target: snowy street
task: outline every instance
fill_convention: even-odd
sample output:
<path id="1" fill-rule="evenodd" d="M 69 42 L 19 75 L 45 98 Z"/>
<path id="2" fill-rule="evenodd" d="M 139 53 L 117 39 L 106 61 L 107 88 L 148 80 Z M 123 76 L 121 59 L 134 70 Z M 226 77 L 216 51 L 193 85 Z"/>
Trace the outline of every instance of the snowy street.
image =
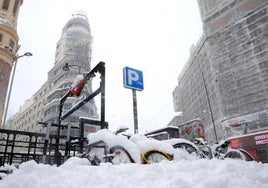
<path id="1" fill-rule="evenodd" d="M 264 164 L 255 162 L 248 162 L 230 159 L 224 160 L 217 160 L 197 159 L 174 161 L 163 161 L 157 164 L 144 165 L 140 164 L 129 164 L 113 165 L 109 163 L 103 163 L 99 166 L 89 166 L 87 160 L 73 157 L 68 160 L 60 167 L 38 164 L 33 161 L 26 162 L 20 165 L 19 169 L 15 171 L 0 181 L 0 188 L 71 188 L 75 187 L 84 188 L 88 187 L 107 188 L 116 188 L 120 187 L 129 188 L 164 188 L 168 187 L 181 188 L 189 187 L 208 188 L 255 188 L 268 188 L 268 164 Z"/>
<path id="2" fill-rule="evenodd" d="M 72 0 L 0 0 L 0 188 L 268 188 L 268 0 L 127 0 Z"/>

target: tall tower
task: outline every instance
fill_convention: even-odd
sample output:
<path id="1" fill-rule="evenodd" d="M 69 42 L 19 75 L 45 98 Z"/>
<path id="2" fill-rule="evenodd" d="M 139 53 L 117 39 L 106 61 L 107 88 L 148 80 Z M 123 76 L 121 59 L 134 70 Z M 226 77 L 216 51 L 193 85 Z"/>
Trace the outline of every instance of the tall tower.
<path id="1" fill-rule="evenodd" d="M 77 75 L 89 71 L 91 68 L 91 54 L 92 50 L 91 48 L 92 38 L 90 28 L 87 17 L 85 12 L 78 11 L 73 14 L 71 19 L 66 23 L 62 30 L 62 34 L 60 39 L 57 43 L 54 66 L 50 71 L 49 70 L 47 84 L 51 85 L 51 88 L 47 91 L 47 95 L 44 99 L 43 117 L 43 121 L 47 122 L 49 121 L 57 123 L 59 113 L 54 113 L 58 111 L 59 105 L 59 99 L 68 91 Z M 76 127 L 78 124 L 79 117 L 89 117 L 94 119 L 98 119 L 97 109 L 95 105 L 94 100 L 91 100 L 62 122 L 63 124 L 66 123 L 71 124 Z M 75 97 L 68 97 L 64 105 L 63 110 L 63 114 L 71 108 L 79 100 Z M 83 90 L 81 95 L 87 96 L 88 94 L 92 92 L 92 85 L 91 81 L 89 81 L 86 88 Z M 71 69 L 67 72 L 63 71 L 63 66 L 67 64 L 67 62 Z"/>
<path id="2" fill-rule="evenodd" d="M 14 61 L 13 59 L 13 55 L 16 54 L 20 47 L 21 46 L 17 43 L 19 42 L 19 38 L 17 32 L 17 20 L 19 12 L 20 6 L 22 5 L 23 1 L 24 0 L 1 0 L 0 3 L 0 129 L 2 126 L 2 120 L 4 109 L 6 97 L 9 81 L 10 75 Z M 8 45 L 12 51 L 5 49 Z"/>
<path id="3" fill-rule="evenodd" d="M 45 131 L 38 122 L 47 122 L 58 123 L 60 99 L 67 93 L 74 81 L 77 75 L 82 74 L 87 71 L 90 71 L 91 67 L 91 57 L 92 49 L 91 47 L 92 39 L 89 22 L 85 12 L 79 11 L 73 14 L 71 19 L 66 23 L 62 30 L 62 34 L 56 46 L 54 65 L 48 73 L 48 77 L 46 82 L 41 87 L 30 99 L 26 100 L 24 105 L 21 107 L 19 112 L 17 113 L 7 121 L 7 125 L 8 129 L 12 129 L 24 131 L 36 132 L 40 133 Z M 70 124 L 74 127 L 79 125 L 79 117 L 85 117 L 95 119 L 99 118 L 94 100 L 92 99 L 60 123 L 63 124 Z M 86 86 L 81 93 L 80 98 L 74 97 L 68 97 L 63 106 L 63 115 L 74 106 L 78 100 L 81 100 L 83 96 L 88 96 L 92 91 L 92 84 L 89 80 Z M 68 62 L 69 67 L 69 71 L 64 71 L 63 68 Z M 57 134 L 57 130 L 54 126 L 51 131 L 51 134 Z"/>

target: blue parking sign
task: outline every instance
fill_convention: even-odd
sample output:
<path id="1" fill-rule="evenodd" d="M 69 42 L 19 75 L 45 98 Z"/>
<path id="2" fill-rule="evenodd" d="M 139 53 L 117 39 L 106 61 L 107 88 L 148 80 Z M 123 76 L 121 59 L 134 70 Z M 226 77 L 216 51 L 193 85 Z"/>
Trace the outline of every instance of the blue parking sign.
<path id="1" fill-rule="evenodd" d="M 137 70 L 129 67 L 124 67 L 123 71 L 124 79 L 124 87 L 126 88 L 133 89 L 141 91 L 144 89 L 143 82 L 143 75 L 142 71 Z"/>

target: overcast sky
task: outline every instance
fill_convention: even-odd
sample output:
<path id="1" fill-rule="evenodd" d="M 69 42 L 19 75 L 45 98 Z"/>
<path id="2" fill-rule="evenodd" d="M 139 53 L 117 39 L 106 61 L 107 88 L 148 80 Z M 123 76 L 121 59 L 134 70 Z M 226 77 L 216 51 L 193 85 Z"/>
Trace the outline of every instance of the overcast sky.
<path id="1" fill-rule="evenodd" d="M 22 54 L 28 51 L 33 53 L 33 57 L 24 57 L 19 59 L 16 71 L 9 109 L 9 115 L 18 112 L 20 106 L 37 91 L 47 81 L 47 74 L 54 64 L 56 44 L 60 37 L 63 27 L 75 11 L 82 10 L 87 13 L 93 39 L 92 68 L 100 61 L 106 62 L 106 119 L 109 123 L 109 128 L 113 130 L 120 125 L 129 126 L 133 131 L 133 110 L 132 91 L 123 87 L 123 67 L 128 66 L 142 71 L 144 79 L 144 91 L 137 91 L 138 120 L 139 132 L 142 133 L 165 126 L 176 114 L 173 107 L 172 93 L 177 84 L 178 75 L 189 57 L 190 47 L 198 41 L 202 33 L 202 28 L 199 10 L 196 0 L 81 0 L 25 0 L 20 10 L 17 29 L 20 39 L 19 43 L 21 47 L 18 54 Z M 100 101 L 97 97 L 95 101 L 100 113 Z M 93 90 L 98 87 L 99 80 L 95 80 L 94 85 Z"/>

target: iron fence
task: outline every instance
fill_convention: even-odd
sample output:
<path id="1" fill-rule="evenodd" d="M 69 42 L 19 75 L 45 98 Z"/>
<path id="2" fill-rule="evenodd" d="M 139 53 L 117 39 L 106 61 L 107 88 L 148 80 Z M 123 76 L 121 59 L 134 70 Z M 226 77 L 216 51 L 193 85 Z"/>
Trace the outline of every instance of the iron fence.
<path id="1" fill-rule="evenodd" d="M 61 136 L 55 135 L 30 132 L 12 130 L 0 129 L 0 166 L 3 166 L 5 164 L 11 164 L 18 165 L 22 163 L 30 160 L 34 160 L 38 163 L 43 163 L 52 165 L 56 164 L 59 165 L 63 163 L 67 159 L 72 156 L 76 156 L 79 152 L 83 151 L 83 145 L 79 144 L 79 141 L 76 141 L 76 144 L 72 144 L 72 140 L 78 140 L 81 138 L 75 137 L 70 137 L 68 140 L 66 136 L 59 135 Z M 55 152 L 57 148 L 59 148 L 59 153 Z M 58 138 L 59 142 L 56 142 Z"/>

